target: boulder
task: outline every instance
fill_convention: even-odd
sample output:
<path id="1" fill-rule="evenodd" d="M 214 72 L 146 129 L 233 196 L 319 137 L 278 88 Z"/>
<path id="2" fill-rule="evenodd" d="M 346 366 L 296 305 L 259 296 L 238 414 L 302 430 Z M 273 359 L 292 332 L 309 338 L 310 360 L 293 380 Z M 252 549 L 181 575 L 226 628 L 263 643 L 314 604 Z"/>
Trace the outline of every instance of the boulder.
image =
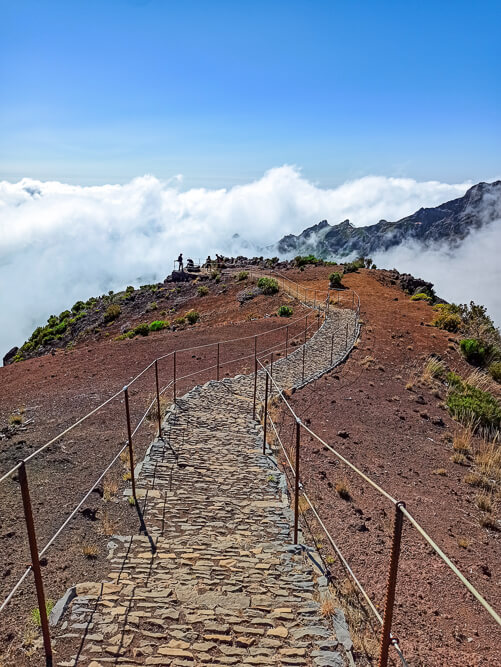
<path id="1" fill-rule="evenodd" d="M 16 346 L 9 350 L 3 358 L 3 366 L 5 366 L 9 364 L 13 358 L 17 353 L 19 349 L 17 346 Z"/>

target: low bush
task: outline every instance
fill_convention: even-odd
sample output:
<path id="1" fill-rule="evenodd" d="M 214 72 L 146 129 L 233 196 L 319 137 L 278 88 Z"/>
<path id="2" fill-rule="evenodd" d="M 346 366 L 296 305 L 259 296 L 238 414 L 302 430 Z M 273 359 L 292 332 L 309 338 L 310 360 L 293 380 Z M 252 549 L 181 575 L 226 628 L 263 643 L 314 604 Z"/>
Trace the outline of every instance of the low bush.
<path id="1" fill-rule="evenodd" d="M 499 429 L 501 425 L 501 407 L 498 401 L 491 393 L 472 386 L 462 380 L 455 373 L 449 373 L 447 377 L 450 385 L 450 390 L 446 402 L 448 408 L 451 415 L 456 419 L 466 425 L 474 424 L 476 428 Z"/>
<path id="2" fill-rule="evenodd" d="M 460 348 L 463 355 L 468 362 L 475 365 L 484 365 L 488 352 L 488 348 L 480 340 L 468 338 L 460 341 Z"/>
<path id="3" fill-rule="evenodd" d="M 134 335 L 148 336 L 150 329 L 148 324 L 146 323 L 141 323 L 135 327 L 133 331 Z"/>
<path id="4" fill-rule="evenodd" d="M 180 317 L 182 316 L 175 318 L 173 322 L 176 326 L 181 326 L 185 324 L 186 322 L 186 321 L 185 317 Z"/>
<path id="5" fill-rule="evenodd" d="M 329 275 L 329 279 L 330 287 L 334 288 L 343 286 L 342 285 L 342 274 L 338 272 L 334 272 Z"/>
<path id="6" fill-rule="evenodd" d="M 322 260 L 315 257 L 315 256 L 311 254 L 306 256 L 296 256 L 295 259 L 296 266 L 300 268 L 305 266 L 309 264 L 316 265 L 321 264 Z"/>
<path id="7" fill-rule="evenodd" d="M 501 383 L 501 362 L 498 362 L 500 361 L 492 363 L 489 367 L 489 372 L 491 376 L 496 382 Z"/>
<path id="8" fill-rule="evenodd" d="M 158 305 L 156 301 L 155 301 L 148 303 L 145 310 L 147 312 L 151 312 L 158 309 Z"/>
<path id="9" fill-rule="evenodd" d="M 281 317 L 290 317 L 293 315 L 293 311 L 292 307 L 286 305 L 282 305 L 278 308 L 277 315 Z"/>
<path id="10" fill-rule="evenodd" d="M 104 317 L 104 321 L 107 322 L 111 322 L 115 320 L 120 316 L 121 312 L 120 306 L 116 305 L 117 304 L 113 304 L 109 306 L 105 312 Z"/>
<path id="11" fill-rule="evenodd" d="M 237 275 L 237 281 L 241 282 L 247 279 L 249 275 L 248 271 L 240 271 Z"/>
<path id="12" fill-rule="evenodd" d="M 448 308 L 444 307 L 438 311 L 438 313 L 432 322 L 432 325 L 436 327 L 447 331 L 453 333 L 457 332 L 460 328 L 462 324 L 462 320 L 460 316 L 456 313 L 450 312 Z"/>
<path id="13" fill-rule="evenodd" d="M 152 322 L 151 322 L 149 326 L 149 330 L 153 332 L 161 330 L 167 327 L 168 323 L 162 320 L 157 320 Z"/>
<path id="14" fill-rule="evenodd" d="M 220 280 L 221 275 L 219 271 L 214 269 L 214 270 L 211 271 L 210 278 L 213 280 Z"/>
<path id="15" fill-rule="evenodd" d="M 197 288 L 197 293 L 200 298 L 209 294 L 209 289 L 207 286 L 203 285 Z"/>
<path id="16" fill-rule="evenodd" d="M 185 317 L 188 322 L 192 325 L 196 323 L 200 318 L 200 314 L 196 311 L 194 310 L 190 310 L 186 315 Z"/>
<path id="17" fill-rule="evenodd" d="M 365 259 L 363 258 L 359 258 L 351 262 L 344 264 L 344 272 L 346 273 L 357 272 L 360 268 L 364 268 L 365 266 Z"/>
<path id="18" fill-rule="evenodd" d="M 272 295 L 279 292 L 279 287 L 278 283 L 275 279 L 263 277 L 258 279 L 257 287 L 261 290 L 263 294 Z"/>
<path id="19" fill-rule="evenodd" d="M 429 303 L 432 301 L 432 298 L 427 294 L 423 292 L 412 295 L 410 298 L 411 301 L 425 301 Z"/>
<path id="20" fill-rule="evenodd" d="M 85 308 L 85 303 L 82 301 L 78 301 L 73 305 L 72 310 L 72 312 L 75 313 L 79 312 Z"/>

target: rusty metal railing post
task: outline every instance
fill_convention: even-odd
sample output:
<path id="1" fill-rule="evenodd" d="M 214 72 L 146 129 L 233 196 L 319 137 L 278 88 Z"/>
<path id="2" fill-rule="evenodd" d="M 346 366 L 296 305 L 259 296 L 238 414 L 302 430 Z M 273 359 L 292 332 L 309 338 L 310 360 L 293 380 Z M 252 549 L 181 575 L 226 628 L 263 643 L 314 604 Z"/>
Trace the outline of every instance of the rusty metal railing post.
<path id="1" fill-rule="evenodd" d="M 398 566 L 400 552 L 403 521 L 403 514 L 400 508 L 405 507 L 405 503 L 401 501 L 396 504 L 395 513 L 391 554 L 387 585 L 381 640 L 380 656 L 378 666 L 381 667 L 387 667 L 389 648 L 391 641 L 391 629 L 393 616 Z"/>
<path id="2" fill-rule="evenodd" d="M 254 336 L 254 353 L 255 361 L 257 358 L 257 336 L 258 335 Z"/>
<path id="3" fill-rule="evenodd" d="M 263 436 L 263 454 L 265 454 L 266 448 L 267 427 L 268 407 L 268 399 L 269 381 L 269 377 L 268 373 L 265 368 L 266 379 L 265 384 L 265 390 L 264 413 Z"/>
<path id="4" fill-rule="evenodd" d="M 299 504 L 299 475 L 300 453 L 300 424 L 299 420 L 296 420 L 296 432 L 295 455 L 295 483 L 294 500 L 294 544 L 298 544 L 298 526 Z"/>
<path id="5" fill-rule="evenodd" d="M 285 357 L 287 360 L 288 356 L 288 350 L 289 332 L 289 326 L 287 326 L 286 329 L 286 353 Z"/>
<path id="6" fill-rule="evenodd" d="M 315 310 L 316 306 L 316 298 L 317 292 L 315 289 L 314 294 L 314 303 L 313 307 Z"/>
<path id="7" fill-rule="evenodd" d="M 158 438 L 161 438 L 162 433 L 161 420 L 161 415 L 160 396 L 159 387 L 158 364 L 158 360 L 155 360 L 155 370 L 156 392 L 157 401 L 158 423 Z"/>
<path id="8" fill-rule="evenodd" d="M 36 592 L 38 604 L 47 667 L 52 667 L 52 653 L 51 642 L 43 583 L 41 572 L 33 515 L 25 464 L 23 460 L 20 465 L 19 472 L 19 479 L 21 490 L 24 514 L 27 529 L 31 560 L 31 568 L 34 575 Z"/>
<path id="9" fill-rule="evenodd" d="M 217 379 L 219 382 L 220 368 L 220 344 L 218 341 L 217 346 Z"/>
<path id="10" fill-rule="evenodd" d="M 176 403 L 177 381 L 177 356 L 176 351 L 175 349 L 173 356 L 173 399 L 175 405 Z"/>
<path id="11" fill-rule="evenodd" d="M 128 387 L 124 386 L 124 395 L 126 414 L 127 425 L 128 441 L 128 445 L 131 477 L 132 495 L 135 501 L 137 501 L 135 483 L 134 460 L 132 440 L 132 435 L 130 417 L 129 398 L 128 391 Z"/>
<path id="12" fill-rule="evenodd" d="M 270 375 L 272 379 L 273 377 L 273 366 L 274 356 L 274 352 L 271 352 L 270 370 Z"/>
<path id="13" fill-rule="evenodd" d="M 258 369 L 257 356 L 255 357 L 254 372 L 254 382 L 253 403 L 253 418 L 255 421 L 256 417 L 256 409 L 257 389 Z"/>

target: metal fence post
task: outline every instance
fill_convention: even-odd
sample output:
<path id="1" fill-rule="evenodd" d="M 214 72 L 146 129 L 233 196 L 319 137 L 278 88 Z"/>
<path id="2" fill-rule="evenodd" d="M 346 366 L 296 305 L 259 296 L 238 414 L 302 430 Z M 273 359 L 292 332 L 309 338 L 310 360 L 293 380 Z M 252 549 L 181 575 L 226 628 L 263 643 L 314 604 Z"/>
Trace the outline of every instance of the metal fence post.
<path id="1" fill-rule="evenodd" d="M 314 294 L 314 303 L 313 307 L 315 310 L 316 306 L 316 298 L 317 292 L 315 289 Z"/>
<path id="2" fill-rule="evenodd" d="M 270 377 L 273 378 L 273 366 L 274 356 L 274 352 L 271 352 L 270 372 Z"/>
<path id="3" fill-rule="evenodd" d="M 381 640 L 381 645 L 379 663 L 379 667 L 387 667 L 389 648 L 391 640 L 391 629 L 393 616 L 398 567 L 403 523 L 403 514 L 400 507 L 405 507 L 405 502 L 397 502 L 395 510 L 395 514 L 392 545 L 387 585 Z"/>
<path id="4" fill-rule="evenodd" d="M 175 349 L 173 356 L 173 393 L 174 405 L 176 402 L 177 379 L 177 356 L 176 351 Z"/>
<path id="5" fill-rule="evenodd" d="M 346 323 L 345 328 L 345 348 L 349 347 L 348 346 L 348 323 Z"/>
<path id="6" fill-rule="evenodd" d="M 161 413 L 160 398 L 159 387 L 158 364 L 158 360 L 155 360 L 155 369 L 156 391 L 157 401 L 158 423 L 158 438 L 160 438 L 162 434 L 161 419 Z"/>
<path id="7" fill-rule="evenodd" d="M 263 428 L 264 426 L 263 441 L 263 454 L 265 454 L 266 448 L 267 427 L 268 407 L 268 397 L 269 381 L 269 377 L 268 373 L 265 368 L 266 379 L 265 388 L 264 416 L 264 423 Z"/>
<path id="8" fill-rule="evenodd" d="M 289 326 L 287 326 L 286 329 L 286 360 L 288 356 L 288 350 L 289 332 Z"/>
<path id="9" fill-rule="evenodd" d="M 218 341 L 217 346 L 217 379 L 219 382 L 220 364 L 220 344 Z"/>
<path id="10" fill-rule="evenodd" d="M 255 357 L 254 372 L 254 382 L 253 403 L 253 418 L 255 421 L 256 417 L 256 406 L 257 388 L 258 370 L 257 357 Z"/>
<path id="11" fill-rule="evenodd" d="M 124 394 L 126 414 L 127 425 L 128 439 L 128 444 L 130 464 L 132 495 L 137 502 L 135 483 L 134 465 L 134 461 L 132 441 L 132 435 L 130 419 L 129 399 L 128 392 L 128 388 L 126 385 L 124 388 Z"/>
<path id="12" fill-rule="evenodd" d="M 19 472 L 19 479 L 21 490 L 24 514 L 27 529 L 31 560 L 31 568 L 34 575 L 36 592 L 38 604 L 47 667 L 52 667 L 52 653 L 51 642 L 43 583 L 41 572 L 36 536 L 25 464 L 23 460 L 20 465 Z"/>
<path id="13" fill-rule="evenodd" d="M 295 458 L 295 481 L 294 504 L 294 544 L 298 544 L 298 525 L 299 503 L 299 473 L 300 451 L 300 424 L 299 420 L 296 420 L 296 435 Z"/>

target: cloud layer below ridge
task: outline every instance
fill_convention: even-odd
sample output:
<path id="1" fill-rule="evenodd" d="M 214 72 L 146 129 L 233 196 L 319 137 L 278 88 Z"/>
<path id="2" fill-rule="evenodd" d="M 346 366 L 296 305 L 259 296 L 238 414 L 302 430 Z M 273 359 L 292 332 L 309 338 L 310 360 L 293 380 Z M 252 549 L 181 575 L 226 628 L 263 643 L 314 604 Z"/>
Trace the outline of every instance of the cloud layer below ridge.
<path id="1" fill-rule="evenodd" d="M 422 182 L 401 178 L 365 177 L 331 189 L 320 188 L 303 177 L 295 167 L 283 166 L 269 171 L 256 181 L 226 189 L 211 190 L 199 188 L 182 191 L 180 178 L 162 182 L 151 175 L 137 178 L 126 184 L 85 187 L 24 179 L 16 183 L 0 182 L 0 311 L 5 324 L 0 331 L 0 356 L 15 344 L 20 345 L 36 326 L 44 322 L 50 314 L 60 312 L 78 300 L 132 284 L 161 280 L 171 271 L 173 260 L 181 250 L 186 257 L 203 258 L 209 254 L 254 254 L 254 248 L 272 244 L 288 233 L 297 233 L 323 219 L 333 224 L 348 218 L 357 226 L 377 223 L 381 218 L 396 220 L 424 206 L 432 206 L 463 195 L 471 183 L 447 184 L 434 181 Z M 423 277 L 434 282 L 433 270 L 423 267 Z"/>

